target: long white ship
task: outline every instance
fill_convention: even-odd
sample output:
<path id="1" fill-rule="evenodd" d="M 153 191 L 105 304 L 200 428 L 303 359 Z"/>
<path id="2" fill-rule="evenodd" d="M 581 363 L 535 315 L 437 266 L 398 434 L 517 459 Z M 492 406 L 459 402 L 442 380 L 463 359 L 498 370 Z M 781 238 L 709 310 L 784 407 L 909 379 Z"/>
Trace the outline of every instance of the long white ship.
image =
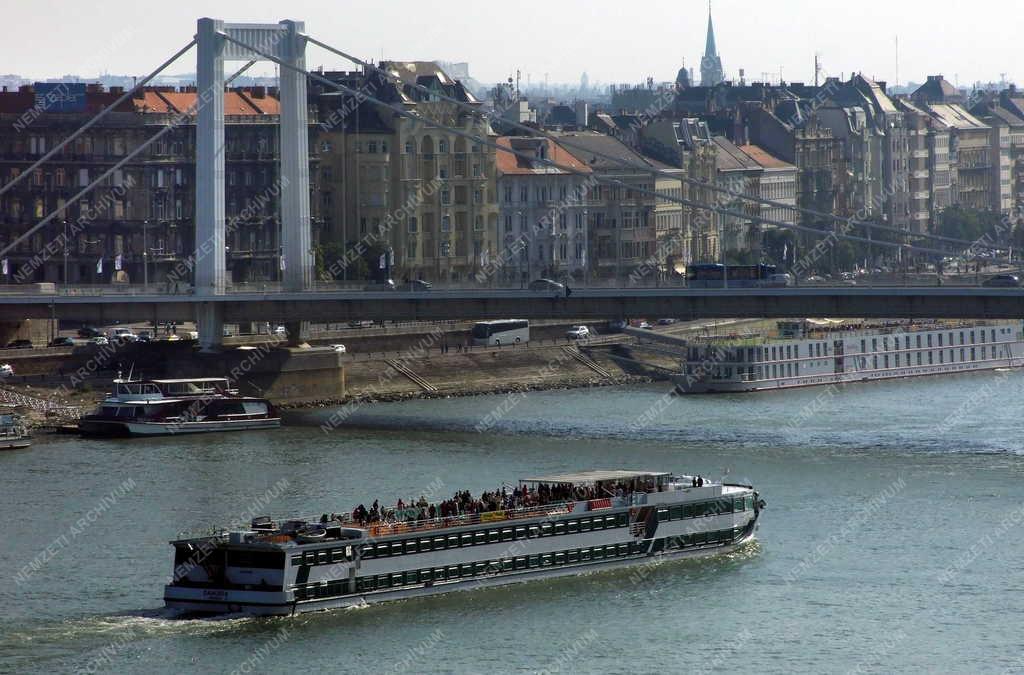
<path id="1" fill-rule="evenodd" d="M 671 377 L 681 393 L 712 393 L 749 392 L 852 382 L 1012 368 L 1024 365 L 1024 339 L 1021 322 L 924 322 L 850 323 L 842 320 L 808 320 L 778 322 L 778 336 L 709 337 L 689 344 L 681 373 Z"/>
<path id="2" fill-rule="evenodd" d="M 706 482 L 702 478 L 652 471 L 592 471 L 527 479 L 507 494 L 491 493 L 505 508 L 483 508 L 465 492 L 429 511 L 422 504 L 384 509 L 358 509 L 351 515 L 273 522 L 269 517 L 254 518 L 249 529 L 175 540 L 174 574 L 164 593 L 166 606 L 188 614 L 286 615 L 627 567 L 658 559 L 698 557 L 730 552 L 752 540 L 764 503 L 751 486 Z"/>

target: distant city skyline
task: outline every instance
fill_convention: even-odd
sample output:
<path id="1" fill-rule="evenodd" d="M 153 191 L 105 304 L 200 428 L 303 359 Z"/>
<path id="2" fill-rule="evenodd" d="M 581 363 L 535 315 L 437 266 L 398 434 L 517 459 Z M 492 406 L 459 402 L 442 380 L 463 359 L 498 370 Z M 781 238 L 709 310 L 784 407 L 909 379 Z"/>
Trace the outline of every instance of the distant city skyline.
<path id="1" fill-rule="evenodd" d="M 585 71 L 593 84 L 674 81 L 680 65 L 698 69 L 705 45 L 708 6 L 700 1 L 681 13 L 677 3 L 653 0 L 641 6 L 601 2 L 585 5 L 544 3 L 527 0 L 516 11 L 498 15 L 488 5 L 450 0 L 423 13 L 422 5 L 399 1 L 377 6 L 357 5 L 327 13 L 319 2 L 295 0 L 285 7 L 263 0 L 213 2 L 192 0 L 166 5 L 110 0 L 67 22 L 55 21 L 66 12 L 66 4 L 57 0 L 14 4 L 4 9 L 5 24 L 19 28 L 8 32 L 0 48 L 0 74 L 16 74 L 33 81 L 75 75 L 90 78 L 102 73 L 139 75 L 147 73 L 192 36 L 198 16 L 214 16 L 237 22 L 266 22 L 289 18 L 305 21 L 308 33 L 364 59 L 441 60 L 470 63 L 470 75 L 482 83 L 501 81 L 521 70 L 523 82 L 575 83 Z M 824 76 L 848 76 L 855 72 L 893 84 L 897 82 L 896 36 L 900 38 L 898 82 L 923 82 L 929 74 L 944 74 L 948 80 L 965 87 L 975 82 L 1024 81 L 1024 67 L 1011 58 L 1016 22 L 992 20 L 992 13 L 968 12 L 952 0 L 852 3 L 824 0 L 812 4 L 788 0 L 753 5 L 735 0 L 714 2 L 715 32 L 726 78 L 736 80 L 742 67 L 748 80 L 814 81 L 814 54 L 820 52 Z M 351 64 L 310 46 L 306 64 L 331 69 L 352 69 Z M 194 53 L 167 69 L 170 76 L 194 71 Z M 261 64 L 252 74 L 274 74 L 270 64 Z"/>

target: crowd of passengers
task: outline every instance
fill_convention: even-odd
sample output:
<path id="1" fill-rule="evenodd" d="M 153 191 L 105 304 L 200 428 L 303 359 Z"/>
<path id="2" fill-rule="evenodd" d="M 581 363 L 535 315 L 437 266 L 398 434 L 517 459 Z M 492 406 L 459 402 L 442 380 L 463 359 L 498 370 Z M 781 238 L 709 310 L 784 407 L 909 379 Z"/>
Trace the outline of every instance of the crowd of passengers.
<path id="1" fill-rule="evenodd" d="M 606 498 L 620 498 L 633 492 L 653 492 L 664 488 L 657 485 L 653 479 L 628 482 L 600 483 L 593 485 L 576 485 L 569 483 L 539 484 L 534 488 L 524 485 L 509 490 L 506 486 L 492 492 L 486 491 L 475 499 L 468 490 L 458 492 L 451 498 L 437 504 L 431 503 L 422 495 L 416 501 L 399 499 L 394 507 L 382 507 L 376 499 L 368 510 L 362 503 L 351 512 L 351 521 L 363 526 L 381 522 L 390 523 L 453 518 L 490 512 L 534 508 L 563 502 L 584 501 Z M 321 522 L 342 520 L 337 514 L 323 514 Z M 694 486 L 698 483 L 695 477 Z"/>

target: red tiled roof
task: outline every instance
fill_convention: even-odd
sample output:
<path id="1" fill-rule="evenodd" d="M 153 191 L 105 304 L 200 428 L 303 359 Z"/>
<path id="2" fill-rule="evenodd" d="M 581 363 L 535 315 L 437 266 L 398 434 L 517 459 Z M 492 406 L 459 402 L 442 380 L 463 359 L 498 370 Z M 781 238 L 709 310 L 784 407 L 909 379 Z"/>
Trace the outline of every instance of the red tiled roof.
<path id="1" fill-rule="evenodd" d="M 195 104 L 198 94 L 194 91 L 167 91 L 146 89 L 142 99 L 135 99 L 135 107 L 138 112 L 159 113 L 182 113 Z M 268 95 L 262 98 L 256 98 L 249 92 L 228 91 L 224 95 L 224 114 L 237 116 L 256 115 L 277 115 L 280 111 L 279 100 Z"/>
<path id="2" fill-rule="evenodd" d="M 764 168 L 771 169 L 795 169 L 796 167 L 775 157 L 759 146 L 753 145 L 743 145 L 738 148 Z"/>
<path id="3" fill-rule="evenodd" d="M 550 139 L 527 137 L 517 137 L 501 136 L 496 141 L 499 146 L 507 148 L 530 155 L 536 152 L 535 148 L 541 144 L 546 144 L 546 158 L 562 166 L 571 167 L 582 173 L 592 173 L 590 167 L 586 165 L 560 145 Z M 496 162 L 498 170 L 503 174 L 510 175 L 527 175 L 560 173 L 565 174 L 570 172 L 542 163 L 532 161 L 519 155 L 499 150 L 496 154 Z"/>

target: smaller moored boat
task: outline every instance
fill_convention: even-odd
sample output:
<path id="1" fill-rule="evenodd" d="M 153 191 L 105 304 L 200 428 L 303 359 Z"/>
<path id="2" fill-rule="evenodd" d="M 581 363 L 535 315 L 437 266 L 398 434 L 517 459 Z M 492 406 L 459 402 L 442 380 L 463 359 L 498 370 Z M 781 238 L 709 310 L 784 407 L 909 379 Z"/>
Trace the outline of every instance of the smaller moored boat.
<path id="1" fill-rule="evenodd" d="M 230 387 L 227 378 L 196 378 L 191 379 L 137 380 L 115 379 L 113 391 L 95 412 L 80 419 L 78 427 L 81 434 L 89 436 L 146 436 L 274 428 L 280 427 L 280 417 L 267 399 L 242 396 L 237 390 Z"/>
<path id="2" fill-rule="evenodd" d="M 31 444 L 31 437 L 27 426 L 22 419 L 18 415 L 4 413 L 0 415 L 0 450 L 7 450 L 28 448 Z"/>

